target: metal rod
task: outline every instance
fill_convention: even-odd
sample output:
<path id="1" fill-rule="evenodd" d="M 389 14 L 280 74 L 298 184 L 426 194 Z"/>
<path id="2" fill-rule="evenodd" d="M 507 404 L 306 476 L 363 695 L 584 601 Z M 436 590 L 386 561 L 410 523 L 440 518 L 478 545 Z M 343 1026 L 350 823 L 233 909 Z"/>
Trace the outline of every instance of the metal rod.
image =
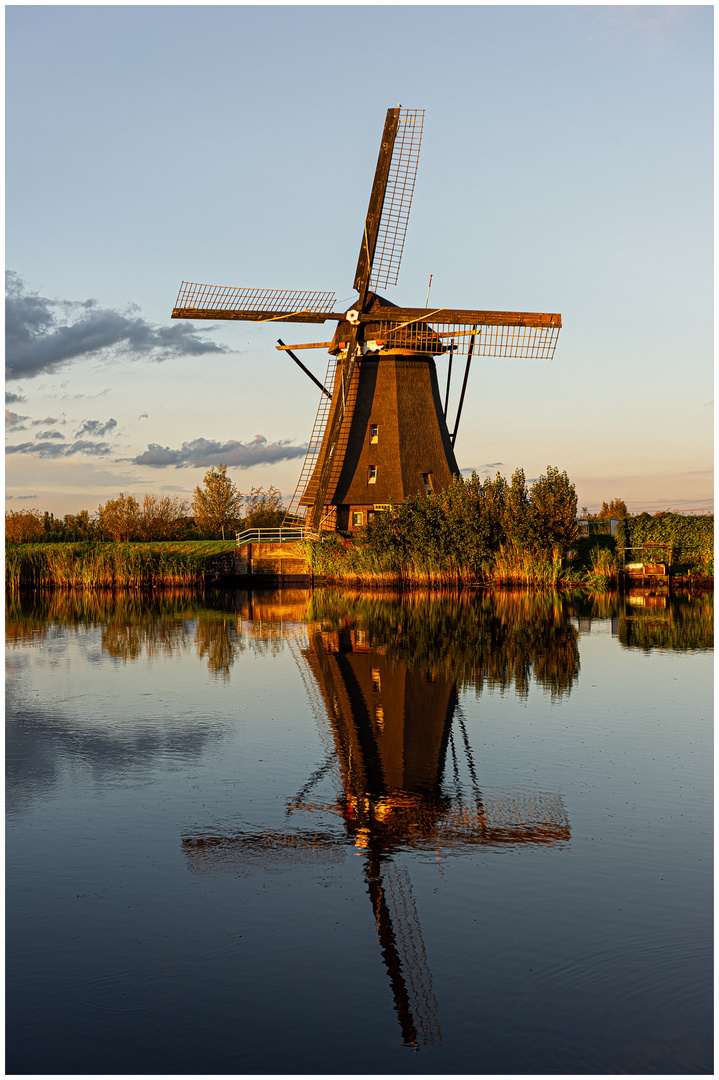
<path id="1" fill-rule="evenodd" d="M 462 388 L 459 402 L 457 415 L 453 434 L 451 440 L 452 448 L 454 449 L 456 439 L 458 431 L 459 424 L 466 388 L 468 377 L 474 346 L 476 334 L 473 333 L 470 340 L 466 365 Z"/>
<path id="2" fill-rule="evenodd" d="M 451 342 L 449 354 L 449 362 L 447 380 L 446 393 L 444 407 L 444 417 L 446 422 L 447 417 L 449 396 L 452 368 L 452 361 L 455 345 L 454 341 Z"/>
<path id="3" fill-rule="evenodd" d="M 314 375 L 287 346 L 285 346 L 281 339 L 277 339 L 279 344 L 282 348 L 322 391 L 327 397 L 331 399 L 331 394 Z"/>

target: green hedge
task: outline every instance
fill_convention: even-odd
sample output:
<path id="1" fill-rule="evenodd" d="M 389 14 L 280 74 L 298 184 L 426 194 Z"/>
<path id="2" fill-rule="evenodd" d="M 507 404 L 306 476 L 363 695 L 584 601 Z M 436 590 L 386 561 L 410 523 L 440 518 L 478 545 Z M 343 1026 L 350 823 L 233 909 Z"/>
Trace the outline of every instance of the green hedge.
<path id="1" fill-rule="evenodd" d="M 690 573 L 713 576 L 714 544 L 714 515 L 690 516 L 667 513 L 655 516 L 644 514 L 621 519 L 616 530 L 615 539 L 618 556 L 623 560 L 625 548 L 638 548 L 647 543 L 662 544 L 666 548 L 657 556 L 664 561 L 671 561 L 675 569 L 683 569 Z M 626 561 L 639 561 L 639 552 L 628 551 Z"/>

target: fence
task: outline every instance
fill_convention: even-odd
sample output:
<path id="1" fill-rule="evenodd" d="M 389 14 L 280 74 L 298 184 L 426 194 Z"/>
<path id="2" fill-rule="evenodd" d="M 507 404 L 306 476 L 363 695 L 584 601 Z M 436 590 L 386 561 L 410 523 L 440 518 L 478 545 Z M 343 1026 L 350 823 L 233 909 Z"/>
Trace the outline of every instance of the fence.
<path id="1" fill-rule="evenodd" d="M 316 538 L 316 534 L 312 533 L 308 528 L 286 527 L 271 529 L 252 529 L 236 533 L 236 547 L 239 548 L 249 543 L 289 543 Z"/>

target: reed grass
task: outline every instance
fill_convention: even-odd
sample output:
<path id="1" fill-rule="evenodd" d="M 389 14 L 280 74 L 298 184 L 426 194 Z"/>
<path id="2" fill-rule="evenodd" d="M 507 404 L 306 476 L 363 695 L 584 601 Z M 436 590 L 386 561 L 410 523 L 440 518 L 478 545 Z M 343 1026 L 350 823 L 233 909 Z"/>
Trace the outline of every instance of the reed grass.
<path id="1" fill-rule="evenodd" d="M 605 547 L 592 548 L 590 555 L 590 567 L 586 574 L 587 582 L 592 588 L 599 589 L 607 588 L 612 583 L 616 581 L 618 572 L 618 562 L 616 553 Z"/>
<path id="2" fill-rule="evenodd" d="M 7 544 L 5 555 L 6 587 L 11 590 L 22 588 L 141 589 L 163 587 L 189 587 L 203 583 L 207 556 L 234 548 L 234 541 L 210 541 L 206 542 L 120 543 Z"/>
<path id="3" fill-rule="evenodd" d="M 498 552 L 473 565 L 460 559 L 455 553 L 441 552 L 435 549 L 403 551 L 398 547 L 379 548 L 363 542 L 343 542 L 339 537 L 329 536 L 324 541 L 304 545 L 305 553 L 314 575 L 329 582 L 387 588 L 397 587 L 434 589 L 461 588 L 473 584 L 499 584 L 515 586 L 538 586 L 555 587 L 562 582 L 564 574 L 561 545 L 554 545 L 548 550 L 538 552 L 512 544 L 500 545 Z"/>

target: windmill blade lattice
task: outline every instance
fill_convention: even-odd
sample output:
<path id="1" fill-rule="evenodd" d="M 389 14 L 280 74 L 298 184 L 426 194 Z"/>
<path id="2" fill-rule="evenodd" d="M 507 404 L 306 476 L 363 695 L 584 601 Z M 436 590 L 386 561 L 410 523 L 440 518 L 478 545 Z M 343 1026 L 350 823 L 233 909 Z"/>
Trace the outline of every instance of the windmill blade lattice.
<path id="1" fill-rule="evenodd" d="M 303 291 L 242 288 L 182 282 L 172 316 L 176 318 L 207 319 L 231 319 L 253 321 L 273 321 L 322 322 L 331 317 L 336 293 L 327 291 Z"/>
<path id="2" fill-rule="evenodd" d="M 371 272 L 370 287 L 373 291 L 397 283 L 414 189 L 423 129 L 424 110 L 401 109 L 380 221 Z"/>
<path id="3" fill-rule="evenodd" d="M 417 323 L 399 328 L 396 323 L 379 322 L 376 336 L 384 342 L 387 349 L 410 349 L 419 351 L 424 350 L 438 356 L 452 345 L 454 356 L 480 356 L 552 360 L 560 328 L 555 326 L 531 326 L 519 324 L 503 325 L 480 323 L 468 327 L 466 323 Z"/>

